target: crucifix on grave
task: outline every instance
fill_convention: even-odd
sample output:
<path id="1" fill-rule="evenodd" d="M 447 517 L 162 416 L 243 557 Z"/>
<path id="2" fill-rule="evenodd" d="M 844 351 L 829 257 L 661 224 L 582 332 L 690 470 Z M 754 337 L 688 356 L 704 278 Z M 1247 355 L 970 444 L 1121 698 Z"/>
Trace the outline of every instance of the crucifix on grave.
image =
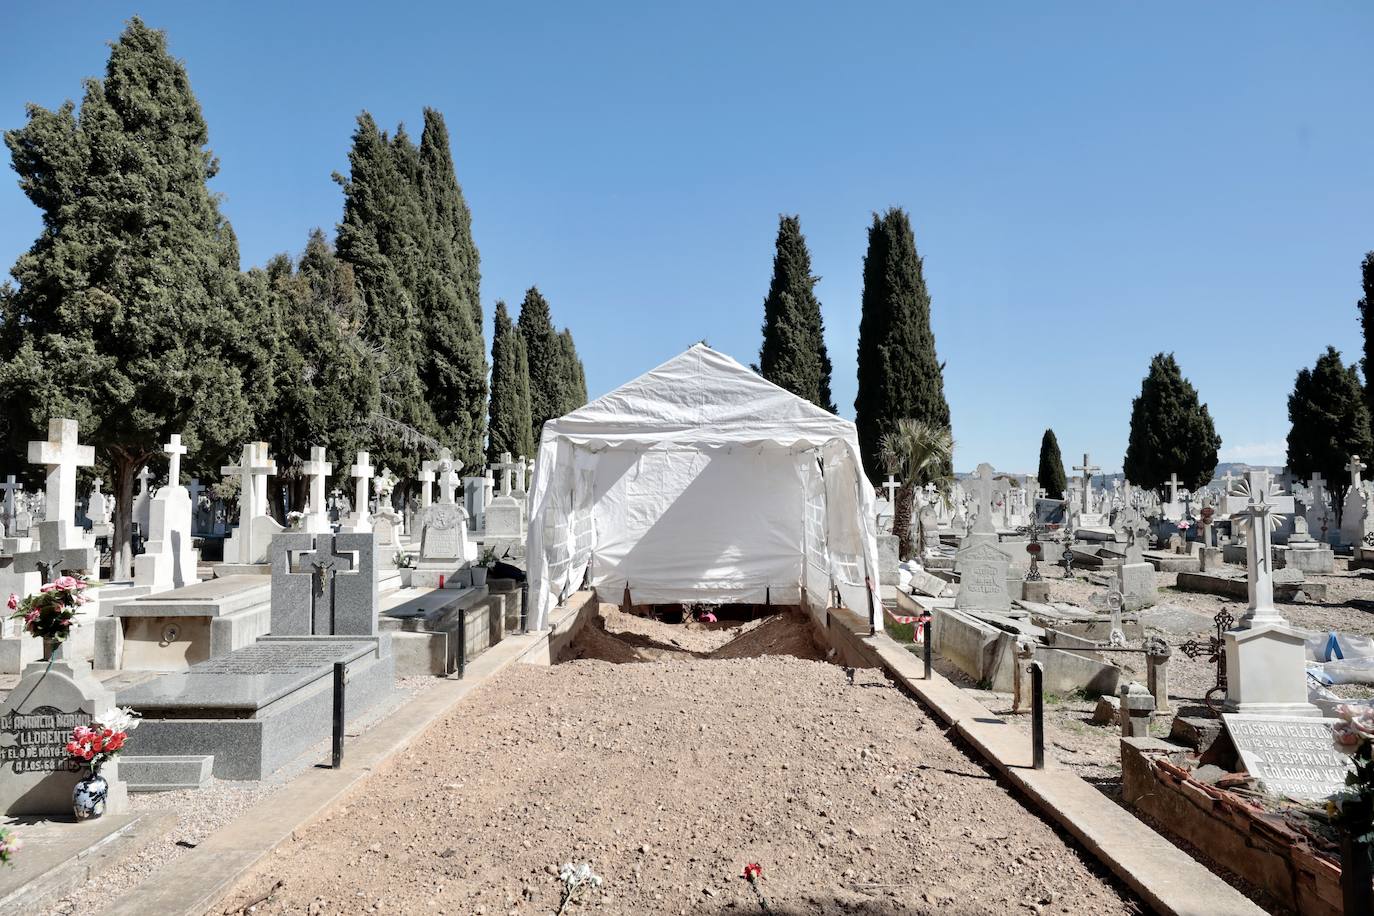
<path id="1" fill-rule="evenodd" d="M 58 538 L 57 548 L 77 547 L 82 542 L 82 534 L 75 524 L 77 468 L 93 466 L 95 460 L 94 447 L 78 445 L 78 423 L 71 419 L 54 418 L 49 421 L 48 440 L 28 442 L 28 458 L 31 463 L 42 465 L 46 471 L 45 489 L 46 495 L 45 521 L 59 523 L 59 528 L 52 529 Z"/>
<path id="2" fill-rule="evenodd" d="M 1092 498 L 1091 479 L 1094 474 L 1102 469 L 1097 466 L 1091 465 L 1089 453 L 1084 452 L 1082 465 L 1074 466 L 1073 470 L 1082 472 L 1082 512 L 1086 514 L 1092 514 Z"/>
<path id="3" fill-rule="evenodd" d="M 38 572 L 45 584 L 64 574 L 93 574 L 97 572 L 95 551 L 91 548 L 80 545 L 65 547 L 60 546 L 58 532 L 61 523 L 46 520 L 38 525 L 39 543 L 35 550 L 14 554 L 13 568 L 16 573 Z"/>
<path id="4" fill-rule="evenodd" d="M 338 551 L 334 535 L 317 535 L 314 550 L 299 555 L 301 570 L 311 573 L 311 628 L 308 635 L 335 635 L 338 631 L 338 604 L 336 598 L 336 579 L 340 572 L 351 572 L 353 568 L 353 557 L 351 553 Z"/>
<path id="5" fill-rule="evenodd" d="M 266 478 L 277 473 L 276 463 L 268 457 L 268 445 L 264 442 L 254 442 L 243 445 L 239 464 L 221 467 L 221 473 L 227 476 L 237 475 L 240 481 L 239 504 L 239 526 L 230 539 L 238 551 L 235 555 L 230 552 L 230 547 L 226 544 L 226 562 L 250 564 L 261 562 L 260 557 L 265 556 L 267 544 L 254 543 L 254 519 L 268 516 Z"/>
<path id="6" fill-rule="evenodd" d="M 896 507 L 896 493 L 900 490 L 901 486 L 900 482 L 890 473 L 882 486 L 887 493 L 887 500 L 890 506 Z"/>
<path id="7" fill-rule="evenodd" d="M 1282 515 L 1294 512 L 1294 499 L 1273 489 L 1271 476 L 1265 471 L 1249 471 L 1240 485 L 1223 499 L 1222 512 L 1234 519 L 1243 521 L 1247 530 L 1247 559 L 1249 586 L 1249 608 L 1240 621 L 1242 627 L 1252 624 L 1287 623 L 1273 603 L 1273 581 L 1271 533 Z"/>

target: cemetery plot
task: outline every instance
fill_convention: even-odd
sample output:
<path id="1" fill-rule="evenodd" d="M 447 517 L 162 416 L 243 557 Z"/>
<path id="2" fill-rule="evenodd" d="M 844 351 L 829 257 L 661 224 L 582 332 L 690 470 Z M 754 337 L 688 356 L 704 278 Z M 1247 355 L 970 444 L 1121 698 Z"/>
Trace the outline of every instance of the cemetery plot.
<path id="1" fill-rule="evenodd" d="M 1100 914 L 1140 912 L 1140 904 L 1099 873 L 1087 854 L 1069 845 L 948 740 L 916 704 L 875 673 L 859 670 L 851 681 L 842 667 L 791 657 L 702 659 L 685 652 L 670 661 L 615 665 L 587 658 L 545 668 L 516 665 L 486 684 L 340 808 L 277 851 L 226 902 L 231 912 L 285 881 L 259 914 L 372 908 L 387 912 L 555 912 L 561 887 L 556 874 L 564 862 L 588 862 L 607 882 L 590 901 L 613 913 L 758 912 L 758 904 L 740 873 L 747 862 L 762 864 L 765 891 L 777 912 L 1013 912 L 1037 910 Z M 623 641 L 636 636 L 665 647 L 681 641 L 695 652 L 718 651 L 720 635 L 709 630 L 610 617 L 607 628 Z M 771 621 L 747 628 L 744 638 L 763 632 Z"/>

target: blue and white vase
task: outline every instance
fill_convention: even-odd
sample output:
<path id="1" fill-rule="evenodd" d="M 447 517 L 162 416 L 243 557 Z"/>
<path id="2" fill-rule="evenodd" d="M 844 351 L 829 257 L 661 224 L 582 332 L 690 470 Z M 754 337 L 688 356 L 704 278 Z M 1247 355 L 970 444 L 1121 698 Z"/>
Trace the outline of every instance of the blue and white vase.
<path id="1" fill-rule="evenodd" d="M 73 789 L 73 807 L 76 820 L 82 821 L 101 817 L 104 813 L 109 790 L 108 781 L 95 770 L 88 776 L 77 782 Z"/>

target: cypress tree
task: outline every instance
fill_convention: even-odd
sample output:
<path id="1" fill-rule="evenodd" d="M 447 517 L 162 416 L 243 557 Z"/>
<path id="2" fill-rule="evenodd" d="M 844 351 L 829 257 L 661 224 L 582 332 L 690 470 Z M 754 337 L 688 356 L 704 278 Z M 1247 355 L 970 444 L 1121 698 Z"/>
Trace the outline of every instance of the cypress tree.
<path id="1" fill-rule="evenodd" d="M 564 394 L 560 415 L 570 412 L 586 404 L 588 400 L 584 366 L 577 353 L 575 344 L 570 330 L 566 328 L 559 335 L 562 364 L 565 375 L 564 386 Z"/>
<path id="2" fill-rule="evenodd" d="M 1128 445 L 1123 464 L 1124 475 L 1136 485 L 1149 489 L 1161 489 L 1175 472 L 1187 488 L 1196 489 L 1207 484 L 1215 471 L 1221 441 L 1205 404 L 1200 403 L 1197 391 L 1183 376 L 1173 355 L 1161 353 L 1153 357 L 1139 396 L 1133 400 Z"/>
<path id="3" fill-rule="evenodd" d="M 1363 336 L 1363 352 L 1362 367 L 1364 375 L 1364 387 L 1366 406 L 1372 417 L 1374 417 L 1374 380 L 1370 377 L 1374 370 L 1374 251 L 1366 253 L 1361 266 L 1363 295 L 1358 304 Z"/>
<path id="4" fill-rule="evenodd" d="M 471 235 L 471 214 L 455 175 L 448 132 L 440 112 L 426 108 L 418 160 L 419 197 L 424 209 L 424 223 L 427 230 L 425 260 L 416 291 L 419 316 L 425 327 L 420 374 L 444 441 L 452 443 L 455 455 L 470 466 L 480 461 L 486 429 L 487 367 L 481 306 L 479 256 Z"/>
<path id="5" fill-rule="evenodd" d="M 334 175 L 344 192 L 344 211 L 336 239 L 337 256 L 353 269 L 363 301 L 364 329 L 368 340 L 379 352 L 380 406 L 372 418 L 371 450 L 377 466 L 386 465 L 403 478 L 411 478 L 418 469 L 420 446 L 434 447 L 437 425 L 420 379 L 421 328 L 413 294 L 419 278 L 422 246 L 416 236 L 424 224 L 418 193 L 419 155 L 402 131 L 392 142 L 367 112 L 360 114 L 350 153 L 350 176 Z"/>
<path id="6" fill-rule="evenodd" d="M 552 322 L 549 304 L 536 287 L 531 287 L 525 295 L 518 320 L 518 326 L 528 358 L 532 423 L 532 441 L 538 443 L 544 421 L 561 415 L 566 396 L 565 392 L 567 375 L 564 369 L 563 348 Z"/>
<path id="7" fill-rule="evenodd" d="M 1288 400 L 1288 412 L 1291 426 L 1287 441 L 1287 462 L 1290 472 L 1301 478 L 1310 478 L 1314 472 L 1321 472 L 1334 496 L 1333 504 L 1339 514 L 1348 485 L 1349 474 L 1345 469 L 1351 455 L 1369 456 L 1374 453 L 1371 432 L 1371 416 L 1355 365 L 1345 366 L 1338 351 L 1329 346 L 1312 368 L 1298 371 L 1293 391 Z"/>
<path id="8" fill-rule="evenodd" d="M 533 457 L 535 444 L 532 439 L 531 399 L 528 363 L 523 340 L 509 317 L 505 302 L 498 300 L 495 307 L 492 358 L 490 413 L 488 426 L 487 459 L 490 464 L 496 462 L 503 452 Z"/>
<path id="9" fill-rule="evenodd" d="M 943 364 L 938 360 L 930 320 L 930 299 L 923 276 L 923 262 L 917 253 L 908 215 L 895 207 L 880 216 L 875 214 L 868 233 L 868 247 L 864 262 L 864 283 L 858 347 L 858 391 L 855 402 L 858 435 L 866 473 L 875 481 L 881 476 L 880 443 L 883 436 L 895 430 L 898 419 L 909 418 L 946 429 L 950 428 L 950 415 L 943 389 Z M 937 476 L 947 476 L 952 469 L 945 465 Z"/>
<path id="10" fill-rule="evenodd" d="M 1046 428 L 1040 448 L 1038 473 L 1037 477 L 1041 487 L 1046 490 L 1047 498 L 1063 500 L 1068 485 L 1060 448 L 1054 430 Z"/>
<path id="11" fill-rule="evenodd" d="M 26 125 L 4 134 L 22 190 L 43 213 L 42 235 L 12 269 L 19 287 L 6 297 L 0 348 L 0 397 L 15 440 L 42 437 L 49 417 L 73 417 L 111 475 L 115 499 L 114 576 L 128 576 L 131 569 L 130 528 L 133 485 L 138 473 L 172 433 L 180 433 L 198 462 L 216 462 L 251 434 L 255 408 L 271 396 L 270 327 L 243 304 L 251 285 L 239 274 L 237 242 L 208 185 L 219 165 L 208 147 L 208 130 L 184 66 L 168 54 L 165 34 L 133 18 L 112 46 L 103 79 L 88 79 L 79 113 L 70 100 L 54 111 L 31 104 Z"/>
<path id="12" fill-rule="evenodd" d="M 812 276 L 810 257 L 797 216 L 784 216 L 780 218 L 770 287 L 764 302 L 763 339 L 758 363 L 761 376 L 832 413 L 836 411 L 830 389 L 832 369 L 826 346 L 820 305 L 812 290 L 820 278 Z"/>

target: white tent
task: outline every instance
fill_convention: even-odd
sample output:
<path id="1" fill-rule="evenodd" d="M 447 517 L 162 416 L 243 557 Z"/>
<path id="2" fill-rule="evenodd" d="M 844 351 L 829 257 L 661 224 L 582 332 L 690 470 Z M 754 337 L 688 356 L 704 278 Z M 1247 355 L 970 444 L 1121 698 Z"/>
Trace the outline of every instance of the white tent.
<path id="1" fill-rule="evenodd" d="M 602 599 L 618 602 L 627 586 L 634 603 L 720 602 L 828 605 L 833 585 L 845 605 L 881 628 L 873 490 L 863 473 L 855 425 L 775 385 L 728 357 L 701 343 L 592 403 L 544 424 L 531 490 L 527 552 L 530 592 L 529 629 L 544 629 L 550 609 L 579 587 L 586 572 Z"/>

